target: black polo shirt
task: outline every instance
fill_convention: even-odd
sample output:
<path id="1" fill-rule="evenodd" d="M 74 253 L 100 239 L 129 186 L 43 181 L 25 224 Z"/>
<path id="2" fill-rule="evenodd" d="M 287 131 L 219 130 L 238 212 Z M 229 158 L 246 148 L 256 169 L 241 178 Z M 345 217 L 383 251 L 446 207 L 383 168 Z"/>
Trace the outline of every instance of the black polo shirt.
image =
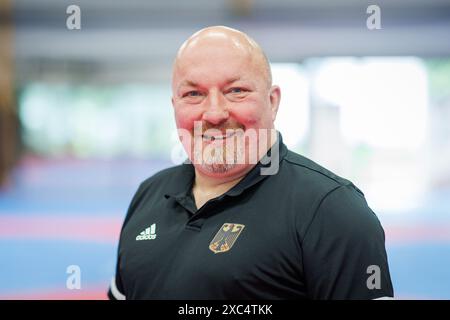
<path id="1" fill-rule="evenodd" d="M 273 175 L 261 175 L 262 162 L 258 163 L 237 185 L 224 194 L 207 202 L 200 209 L 196 208 L 192 190 L 195 172 L 192 164 L 184 164 L 161 171 L 141 184 L 131 203 L 121 231 L 116 272 L 108 294 L 110 298 L 143 299 L 369 299 L 393 296 L 384 241 L 384 232 L 376 216 L 368 206 L 362 192 L 349 181 L 338 176 L 310 160 L 287 149 L 278 133 L 278 140 L 268 154 L 279 150 L 279 171 Z"/>

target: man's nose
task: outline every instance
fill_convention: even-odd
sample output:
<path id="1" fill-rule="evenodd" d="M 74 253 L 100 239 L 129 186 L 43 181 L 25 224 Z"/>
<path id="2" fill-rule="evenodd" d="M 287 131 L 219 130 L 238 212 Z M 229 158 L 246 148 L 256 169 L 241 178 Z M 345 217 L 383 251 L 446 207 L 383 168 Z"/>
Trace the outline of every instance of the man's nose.
<path id="1" fill-rule="evenodd" d="M 224 122 L 229 118 L 229 111 L 228 113 L 226 102 L 224 98 L 221 93 L 216 91 L 217 92 L 212 92 L 208 95 L 207 99 L 208 99 L 205 112 L 203 114 L 202 120 L 207 121 L 214 125 L 219 125 Z"/>

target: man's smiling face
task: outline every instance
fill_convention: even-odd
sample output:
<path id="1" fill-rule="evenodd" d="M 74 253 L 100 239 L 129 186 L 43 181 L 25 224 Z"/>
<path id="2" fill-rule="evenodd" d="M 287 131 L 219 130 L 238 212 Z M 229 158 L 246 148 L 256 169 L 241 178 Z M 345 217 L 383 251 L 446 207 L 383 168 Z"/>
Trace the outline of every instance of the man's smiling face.
<path id="1" fill-rule="evenodd" d="M 279 101 L 279 88 L 270 84 L 270 69 L 261 51 L 242 35 L 233 31 L 213 29 L 195 34 L 183 45 L 178 54 L 174 67 L 172 83 L 173 95 L 172 99 L 177 127 L 189 133 L 191 139 L 181 139 L 184 147 L 195 167 L 206 175 L 214 177 L 230 176 L 249 169 L 252 165 L 248 160 L 243 163 L 237 160 L 243 155 L 249 155 L 252 144 L 259 142 L 260 136 L 251 142 L 243 137 L 253 130 L 258 134 L 258 129 L 272 129 Z M 195 159 L 200 151 L 202 160 L 198 163 Z"/>

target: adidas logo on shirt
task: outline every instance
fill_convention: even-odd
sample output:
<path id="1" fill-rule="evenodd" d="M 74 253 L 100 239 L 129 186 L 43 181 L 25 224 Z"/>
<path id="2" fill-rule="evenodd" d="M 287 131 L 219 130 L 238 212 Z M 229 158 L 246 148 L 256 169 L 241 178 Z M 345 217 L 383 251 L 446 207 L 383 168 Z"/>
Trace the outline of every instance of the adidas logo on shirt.
<path id="1" fill-rule="evenodd" d="M 136 241 L 145 240 L 152 240 L 156 238 L 156 224 L 154 223 L 143 231 L 136 237 Z"/>

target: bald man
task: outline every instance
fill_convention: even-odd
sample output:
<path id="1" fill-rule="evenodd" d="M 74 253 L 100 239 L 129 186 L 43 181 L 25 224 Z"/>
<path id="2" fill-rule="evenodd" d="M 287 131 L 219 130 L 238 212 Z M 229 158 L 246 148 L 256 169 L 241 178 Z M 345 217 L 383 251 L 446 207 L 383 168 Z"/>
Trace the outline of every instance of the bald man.
<path id="1" fill-rule="evenodd" d="M 108 293 L 110 299 L 375 299 L 393 296 L 384 241 L 384 232 L 376 216 L 368 206 L 362 192 L 349 181 L 338 176 L 308 159 L 288 150 L 274 124 L 281 97 L 280 88 L 272 83 L 270 66 L 265 54 L 255 41 L 241 31 L 221 26 L 204 28 L 193 35 L 179 48 L 173 67 L 172 86 L 172 103 L 179 135 L 188 156 L 186 163 L 159 172 L 142 183 L 132 200 L 121 231 L 116 272 Z"/>

